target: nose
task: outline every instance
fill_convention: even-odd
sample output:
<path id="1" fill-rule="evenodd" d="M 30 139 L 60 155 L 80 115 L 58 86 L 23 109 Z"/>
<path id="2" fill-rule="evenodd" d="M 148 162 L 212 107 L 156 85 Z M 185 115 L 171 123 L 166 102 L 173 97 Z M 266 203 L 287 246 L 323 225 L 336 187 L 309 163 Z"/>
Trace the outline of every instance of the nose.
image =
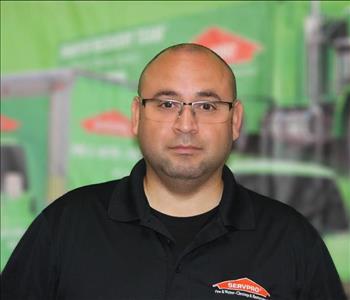
<path id="1" fill-rule="evenodd" d="M 186 133 L 194 133 L 198 131 L 198 126 L 197 121 L 193 112 L 191 106 L 184 106 L 181 112 L 176 119 L 173 126 L 174 130 L 179 132 Z"/>

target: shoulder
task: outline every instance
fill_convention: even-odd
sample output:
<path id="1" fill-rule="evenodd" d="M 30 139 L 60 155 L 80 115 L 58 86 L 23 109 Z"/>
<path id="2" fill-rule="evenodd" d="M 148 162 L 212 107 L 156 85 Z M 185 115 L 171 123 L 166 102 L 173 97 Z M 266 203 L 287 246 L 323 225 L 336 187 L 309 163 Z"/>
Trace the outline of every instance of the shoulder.
<path id="1" fill-rule="evenodd" d="M 278 262 L 296 279 L 295 285 L 303 299 L 345 299 L 336 269 L 326 246 L 318 232 L 308 221 L 304 216 L 291 207 L 281 202 L 259 194 L 243 187 L 239 185 L 239 192 L 245 195 L 245 199 L 251 202 L 254 214 L 255 222 L 255 230 L 252 231 L 252 235 L 258 238 L 260 249 L 268 249 L 268 254 L 273 253 Z M 331 281 L 332 287 L 329 286 Z"/>
<path id="2" fill-rule="evenodd" d="M 293 208 L 281 202 L 259 194 L 241 186 L 241 192 L 248 194 L 253 207 L 255 222 L 255 230 L 258 236 L 263 237 L 264 243 L 281 247 L 286 255 L 294 260 L 301 270 L 306 271 L 312 265 L 317 264 L 317 257 L 323 256 L 326 261 L 331 261 L 325 245 L 319 233 L 304 216 Z M 314 265 L 312 268 L 316 268 Z"/>
<path id="3" fill-rule="evenodd" d="M 107 211 L 109 203 L 114 191 L 118 188 L 118 184 L 124 179 L 120 179 L 111 181 L 95 184 L 80 187 L 70 191 L 60 197 L 47 206 L 42 212 L 41 215 L 48 220 L 49 223 L 58 222 L 65 219 L 72 218 L 83 218 L 92 213 L 96 213 L 100 211 L 102 213 Z"/>
<path id="4" fill-rule="evenodd" d="M 244 187 L 239 185 L 240 193 L 245 193 L 251 201 L 253 208 L 256 225 L 257 229 L 261 228 L 267 231 L 270 226 L 271 233 L 276 232 L 284 233 L 290 237 L 293 237 L 299 240 L 301 239 L 312 243 L 317 241 L 321 238 L 316 230 L 304 216 L 292 207 L 279 201 L 257 193 Z"/>
<path id="5" fill-rule="evenodd" d="M 259 216 L 262 215 L 275 215 L 283 217 L 283 218 L 288 217 L 300 219 L 299 218 L 305 219 L 302 215 L 292 207 L 282 202 L 264 195 L 258 193 L 243 186 L 238 184 L 240 194 L 247 194 L 254 208 L 255 213 Z"/>

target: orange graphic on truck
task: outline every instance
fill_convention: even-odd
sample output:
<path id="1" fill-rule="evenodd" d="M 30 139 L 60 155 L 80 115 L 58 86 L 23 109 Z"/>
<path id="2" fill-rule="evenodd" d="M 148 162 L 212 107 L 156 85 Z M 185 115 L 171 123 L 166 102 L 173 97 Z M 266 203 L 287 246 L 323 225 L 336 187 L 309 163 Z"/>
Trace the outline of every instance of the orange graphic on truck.
<path id="1" fill-rule="evenodd" d="M 1 132 L 10 132 L 14 131 L 18 129 L 20 125 L 19 122 L 4 115 L 0 115 L 0 127 Z"/>
<path id="2" fill-rule="evenodd" d="M 119 112 L 115 110 L 110 110 L 112 111 L 105 112 L 93 117 L 85 119 L 82 123 L 82 126 L 87 132 L 102 135 L 107 135 L 127 137 L 132 137 L 133 135 L 131 129 L 131 123 L 129 119 L 125 116 Z"/>
<path id="3" fill-rule="evenodd" d="M 229 64 L 233 64 L 244 63 L 249 62 L 253 60 L 255 54 L 260 51 L 262 47 L 256 42 L 251 41 L 246 38 L 236 34 L 229 32 L 217 27 L 211 27 L 197 37 L 193 42 L 207 47 L 214 51 L 219 55 Z"/>

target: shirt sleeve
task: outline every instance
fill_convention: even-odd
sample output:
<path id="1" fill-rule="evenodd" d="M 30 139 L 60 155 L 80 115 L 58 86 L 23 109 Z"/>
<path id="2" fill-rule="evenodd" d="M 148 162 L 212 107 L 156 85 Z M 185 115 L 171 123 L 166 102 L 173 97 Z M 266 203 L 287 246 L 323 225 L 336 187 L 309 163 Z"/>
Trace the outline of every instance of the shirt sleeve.
<path id="1" fill-rule="evenodd" d="M 331 257 L 326 246 L 321 238 L 318 238 L 310 252 L 308 268 L 307 266 L 306 270 L 304 286 L 300 299 L 305 300 L 332 300 L 347 300 L 342 284 Z"/>
<path id="2" fill-rule="evenodd" d="M 3 271 L 1 281 L 1 299 L 8 300 L 29 300 L 34 299 L 38 300 L 42 299 L 48 300 L 53 298 L 55 287 L 55 256 L 53 244 L 48 223 L 44 214 L 40 214 L 33 222 L 21 239 L 11 256 Z"/>

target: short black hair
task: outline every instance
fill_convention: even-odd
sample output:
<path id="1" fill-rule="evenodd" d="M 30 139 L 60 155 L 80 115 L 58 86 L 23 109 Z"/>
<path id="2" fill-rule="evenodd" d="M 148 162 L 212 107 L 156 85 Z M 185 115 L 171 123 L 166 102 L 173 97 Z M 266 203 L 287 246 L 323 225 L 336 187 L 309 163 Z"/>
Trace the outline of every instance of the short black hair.
<path id="1" fill-rule="evenodd" d="M 161 55 L 166 52 L 183 50 L 189 52 L 203 52 L 212 54 L 215 57 L 220 61 L 221 61 L 226 68 L 229 72 L 231 78 L 233 95 L 234 99 L 236 98 L 237 94 L 236 81 L 235 76 L 231 68 L 223 58 L 221 57 L 215 52 L 209 48 L 205 47 L 205 46 L 193 43 L 181 43 L 179 44 L 173 45 L 164 49 L 154 56 L 146 65 L 142 71 L 138 82 L 138 95 L 141 96 L 141 91 L 143 78 L 145 73 L 150 65 Z"/>

